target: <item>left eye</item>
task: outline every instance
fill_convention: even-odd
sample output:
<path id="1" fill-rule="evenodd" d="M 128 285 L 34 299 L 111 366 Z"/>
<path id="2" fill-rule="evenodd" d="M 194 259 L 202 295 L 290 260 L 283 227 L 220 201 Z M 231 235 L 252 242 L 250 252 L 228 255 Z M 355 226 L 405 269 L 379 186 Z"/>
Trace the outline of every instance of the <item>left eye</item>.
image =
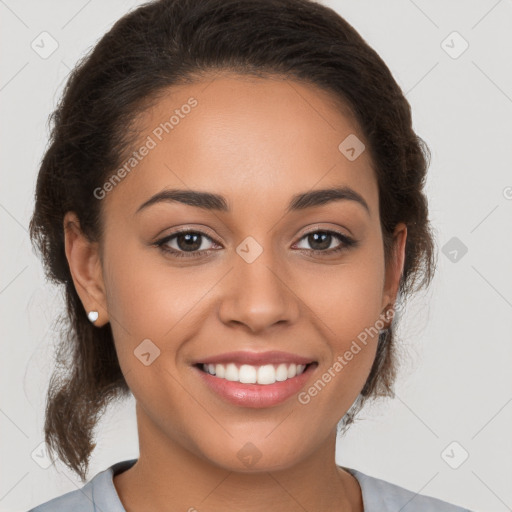
<path id="1" fill-rule="evenodd" d="M 308 244 L 314 248 L 310 249 L 314 252 L 325 252 L 327 253 L 336 252 L 348 246 L 353 245 L 352 239 L 335 231 L 323 231 L 319 230 L 305 234 L 301 239 L 307 241 Z M 340 242 L 336 247 L 332 248 L 331 243 L 336 239 Z M 315 248 L 314 245 L 321 246 Z"/>

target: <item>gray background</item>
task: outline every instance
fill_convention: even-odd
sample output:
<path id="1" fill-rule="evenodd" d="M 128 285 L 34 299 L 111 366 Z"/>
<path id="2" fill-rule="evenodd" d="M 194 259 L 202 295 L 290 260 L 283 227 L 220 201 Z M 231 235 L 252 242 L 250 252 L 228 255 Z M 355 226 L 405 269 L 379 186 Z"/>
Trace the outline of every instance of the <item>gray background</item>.
<path id="1" fill-rule="evenodd" d="M 415 128 L 433 150 L 427 188 L 432 221 L 436 229 L 439 258 L 438 272 L 429 291 L 417 297 L 402 317 L 403 366 L 396 385 L 397 397 L 364 410 L 360 420 L 338 444 L 336 461 L 427 495 L 435 496 L 475 510 L 503 512 L 512 509 L 512 390 L 510 369 L 512 358 L 512 173 L 511 169 L 512 111 L 512 1 L 329 0 L 324 2 L 343 15 L 382 56 L 411 102 Z M 62 307 L 60 291 L 45 282 L 40 263 L 31 250 L 27 230 L 32 208 L 36 174 L 48 137 L 47 117 L 54 108 L 71 67 L 121 16 L 142 2 L 122 0 L 15 1 L 0 0 L 1 76 L 0 80 L 1 152 L 0 224 L 2 232 L 0 291 L 1 322 L 0 501 L 1 511 L 21 511 L 83 485 L 62 463 L 45 468 L 46 456 L 41 447 L 46 387 L 52 368 L 53 322 Z M 138 456 L 133 399 L 108 411 L 97 427 L 98 444 L 91 460 L 90 477 L 117 461 Z M 45 59 L 30 46 L 42 44 L 40 33 L 47 31 L 59 47 Z M 44 49 L 51 49 L 51 39 L 45 39 Z"/>

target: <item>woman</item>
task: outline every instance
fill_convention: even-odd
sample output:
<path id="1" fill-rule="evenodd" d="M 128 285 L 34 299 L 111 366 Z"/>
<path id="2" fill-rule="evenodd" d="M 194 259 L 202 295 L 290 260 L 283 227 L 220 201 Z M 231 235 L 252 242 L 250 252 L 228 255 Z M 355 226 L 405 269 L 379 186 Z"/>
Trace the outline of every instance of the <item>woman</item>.
<path id="1" fill-rule="evenodd" d="M 119 20 L 72 73 L 55 115 L 51 143 L 40 168 L 30 234 L 41 253 L 50 278 L 65 285 L 71 332 L 62 342 L 62 354 L 71 354 L 66 372 L 54 374 L 49 390 L 45 431 L 47 446 L 85 480 L 95 423 L 109 401 L 135 395 L 140 457 L 122 461 L 95 476 L 84 487 L 36 507 L 33 511 L 75 510 L 130 511 L 134 510 L 425 511 L 463 511 L 460 507 L 410 491 L 335 463 L 336 432 L 346 430 L 367 400 L 391 394 L 395 370 L 395 312 L 413 291 L 429 284 L 434 271 L 434 248 L 424 191 L 428 150 L 412 128 L 410 107 L 385 64 L 348 23 L 331 9 L 307 0 L 161 0 L 145 4 Z"/>

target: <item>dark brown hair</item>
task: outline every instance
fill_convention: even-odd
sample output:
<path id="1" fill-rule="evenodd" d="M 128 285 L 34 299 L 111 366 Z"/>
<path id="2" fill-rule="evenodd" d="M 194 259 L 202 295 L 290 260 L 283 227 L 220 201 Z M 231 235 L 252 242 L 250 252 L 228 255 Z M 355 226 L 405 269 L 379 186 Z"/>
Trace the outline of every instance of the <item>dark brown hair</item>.
<path id="1" fill-rule="evenodd" d="M 93 193 L 120 164 L 123 156 L 137 138 L 135 121 L 150 103 L 172 86 L 200 79 L 205 73 L 226 71 L 263 77 L 282 76 L 314 85 L 330 93 L 334 100 L 353 113 L 368 146 L 377 177 L 385 259 L 389 261 L 394 227 L 401 221 L 407 224 L 406 258 L 399 291 L 402 302 L 415 290 L 430 283 L 435 267 L 434 240 L 428 218 L 427 200 L 423 192 L 429 157 L 428 147 L 413 131 L 409 104 L 383 61 L 352 27 L 332 9 L 309 0 L 157 0 L 140 6 L 120 19 L 71 72 L 60 102 L 50 118 L 52 124 L 49 145 L 42 160 L 37 180 L 35 208 L 30 225 L 30 237 L 40 253 L 48 279 L 64 286 L 67 312 L 57 355 L 57 365 L 49 385 L 46 408 L 45 437 L 48 448 L 85 481 L 90 455 L 94 448 L 93 431 L 99 416 L 111 401 L 129 396 L 130 391 L 119 366 L 109 324 L 99 328 L 89 322 L 72 280 L 64 248 L 63 216 L 70 210 L 77 214 L 82 231 L 92 241 L 102 241 L 101 203 Z M 387 331 L 380 334 L 375 361 L 360 396 L 340 423 L 346 429 L 368 398 L 391 395 L 396 372 L 395 318 Z"/>

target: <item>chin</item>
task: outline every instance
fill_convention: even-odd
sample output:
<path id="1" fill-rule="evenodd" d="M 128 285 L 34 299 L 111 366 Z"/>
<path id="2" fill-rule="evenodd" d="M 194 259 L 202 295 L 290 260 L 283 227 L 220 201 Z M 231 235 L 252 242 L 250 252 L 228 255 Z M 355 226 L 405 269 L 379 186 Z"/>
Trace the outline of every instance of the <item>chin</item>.
<path id="1" fill-rule="evenodd" d="M 298 463 L 300 454 L 296 449 L 292 453 L 281 444 L 279 444 L 280 438 L 272 442 L 265 438 L 266 434 L 259 439 L 255 436 L 248 436 L 248 441 L 240 442 L 235 439 L 230 439 L 224 442 L 216 442 L 207 447 L 203 447 L 201 451 L 201 456 L 207 459 L 214 465 L 228 471 L 239 473 L 257 473 L 282 470 L 289 468 Z"/>

